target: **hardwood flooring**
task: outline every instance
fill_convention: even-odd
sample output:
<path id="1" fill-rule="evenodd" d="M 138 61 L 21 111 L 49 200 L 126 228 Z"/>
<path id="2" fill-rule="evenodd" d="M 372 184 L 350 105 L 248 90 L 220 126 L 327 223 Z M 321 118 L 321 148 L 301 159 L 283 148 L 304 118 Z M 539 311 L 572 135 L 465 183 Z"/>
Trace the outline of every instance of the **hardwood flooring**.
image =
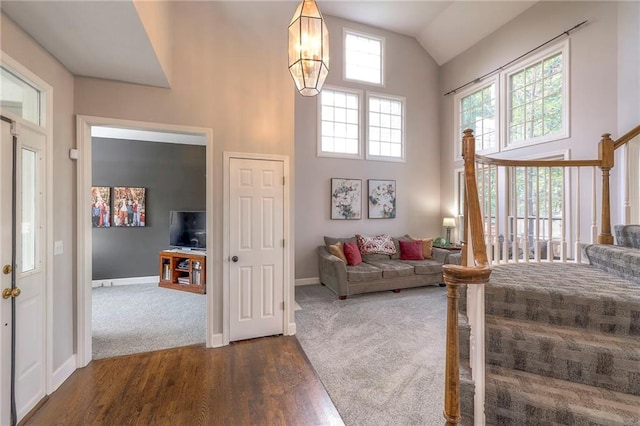
<path id="1" fill-rule="evenodd" d="M 343 425 L 340 416 L 295 337 L 281 336 L 238 342 L 222 348 L 208 349 L 201 345 L 93 361 L 86 367 L 75 372 L 24 425 L 294 425 Z"/>

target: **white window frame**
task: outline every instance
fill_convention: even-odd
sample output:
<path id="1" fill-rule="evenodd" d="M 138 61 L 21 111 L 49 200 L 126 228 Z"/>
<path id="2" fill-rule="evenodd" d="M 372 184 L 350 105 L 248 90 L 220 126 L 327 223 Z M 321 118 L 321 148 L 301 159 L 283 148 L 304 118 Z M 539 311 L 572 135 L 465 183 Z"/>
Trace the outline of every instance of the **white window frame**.
<path id="1" fill-rule="evenodd" d="M 570 50 L 569 38 L 563 42 L 541 51 L 532 56 L 525 61 L 520 62 L 516 65 L 505 70 L 502 74 L 502 105 L 505 105 L 501 112 L 502 126 L 503 135 L 501 149 L 505 151 L 563 139 L 570 137 L 570 101 L 569 96 L 570 74 Z M 514 143 L 510 143 L 509 120 L 511 100 L 509 94 L 509 81 L 511 76 L 534 64 L 559 53 L 562 53 L 562 100 L 563 104 L 562 119 L 562 130 L 558 132 Z"/>
<path id="2" fill-rule="evenodd" d="M 366 160 L 396 162 L 406 162 L 406 98 L 404 97 L 367 91 L 366 95 L 364 112 L 366 115 L 365 126 L 366 124 Z M 371 97 L 401 102 L 402 106 L 401 127 L 402 125 L 401 140 L 401 157 L 397 157 L 374 155 L 370 154 L 370 139 L 369 131 L 370 133 L 369 119 L 370 121 L 369 101 Z"/>
<path id="3" fill-rule="evenodd" d="M 495 128 L 496 138 L 496 144 L 494 148 L 482 150 L 476 150 L 476 152 L 485 155 L 499 152 L 501 145 L 502 128 L 501 121 L 502 117 L 501 108 L 501 88 L 499 74 L 473 85 L 454 95 L 454 101 L 454 161 L 458 161 L 462 160 L 462 140 L 463 134 L 460 125 L 461 102 L 463 98 L 475 92 L 482 90 L 491 85 L 495 85 L 495 118 L 496 124 Z"/>
<path id="4" fill-rule="evenodd" d="M 364 92 L 361 90 L 354 89 L 335 86 L 329 86 L 325 85 L 323 91 L 328 90 L 336 92 L 340 92 L 357 95 L 358 97 L 358 154 L 353 154 L 323 151 L 322 148 L 322 93 L 317 98 L 317 157 L 326 157 L 352 159 L 364 159 L 363 140 L 363 104 Z"/>
<path id="5" fill-rule="evenodd" d="M 346 81 L 355 82 L 380 87 L 385 87 L 385 37 L 355 30 L 347 28 L 343 28 L 343 80 Z M 380 83 L 372 82 L 354 78 L 347 78 L 347 58 L 346 39 L 347 35 L 354 35 L 359 37 L 363 37 L 378 41 L 381 43 L 380 53 Z"/>

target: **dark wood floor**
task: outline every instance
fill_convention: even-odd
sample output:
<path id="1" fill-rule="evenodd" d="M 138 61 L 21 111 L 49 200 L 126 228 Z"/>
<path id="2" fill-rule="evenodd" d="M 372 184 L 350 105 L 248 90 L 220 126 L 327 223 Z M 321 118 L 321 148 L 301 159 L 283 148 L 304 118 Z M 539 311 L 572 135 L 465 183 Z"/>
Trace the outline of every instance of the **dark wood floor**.
<path id="1" fill-rule="evenodd" d="M 208 349 L 201 345 L 93 361 L 86 367 L 75 372 L 25 424 L 30 425 L 309 425 L 343 425 L 341 418 L 295 337 L 279 336 L 239 342 L 222 348 Z"/>

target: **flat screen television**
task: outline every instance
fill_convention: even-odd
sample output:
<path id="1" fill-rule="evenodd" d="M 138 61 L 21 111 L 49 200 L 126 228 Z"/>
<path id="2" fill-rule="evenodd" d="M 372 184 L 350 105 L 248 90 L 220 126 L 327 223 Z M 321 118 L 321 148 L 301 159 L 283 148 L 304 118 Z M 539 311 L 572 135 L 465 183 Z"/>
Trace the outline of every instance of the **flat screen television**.
<path id="1" fill-rule="evenodd" d="M 206 212 L 202 211 L 170 211 L 169 234 L 169 245 L 176 248 L 185 249 L 206 250 Z"/>

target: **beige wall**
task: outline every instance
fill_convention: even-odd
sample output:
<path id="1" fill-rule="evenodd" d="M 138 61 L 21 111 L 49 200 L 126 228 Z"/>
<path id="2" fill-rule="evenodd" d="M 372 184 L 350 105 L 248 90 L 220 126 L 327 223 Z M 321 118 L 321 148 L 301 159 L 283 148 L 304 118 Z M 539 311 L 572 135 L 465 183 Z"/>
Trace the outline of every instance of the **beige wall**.
<path id="1" fill-rule="evenodd" d="M 387 233 L 395 236 L 407 233 L 424 236 L 442 235 L 440 209 L 438 120 L 437 64 L 413 38 L 332 17 L 326 15 L 330 38 L 330 71 L 326 84 L 339 87 L 354 88 L 366 91 L 406 97 L 406 163 L 317 157 L 317 98 L 295 97 L 296 239 L 296 279 L 318 277 L 316 247 L 322 244 L 324 235 L 340 237 L 353 235 L 357 233 L 368 235 Z M 380 87 L 343 81 L 343 27 L 385 37 L 385 87 Z M 362 220 L 330 220 L 330 178 L 346 178 L 361 179 L 363 189 Z M 393 219 L 367 219 L 367 179 L 396 179 L 397 201 L 397 217 Z"/>
<path id="2" fill-rule="evenodd" d="M 585 26 L 570 34 L 570 138 L 526 148 L 516 149 L 503 153 L 503 157 L 520 158 L 570 149 L 572 159 L 596 159 L 598 154 L 597 146 L 603 132 L 611 132 L 615 139 L 618 129 L 618 89 L 619 85 L 617 67 L 626 59 L 619 57 L 617 32 L 618 24 L 618 4 L 611 2 L 539 2 L 512 21 L 443 66 L 440 71 L 440 90 L 442 94 L 497 68 L 584 20 L 590 20 Z M 442 164 L 462 167 L 461 161 L 454 163 L 453 142 L 460 140 L 460 135 L 454 135 L 454 95 L 441 98 L 440 104 L 441 118 L 439 124 L 442 148 Z M 443 167 L 441 175 L 443 212 L 452 210 L 454 205 L 453 188 L 453 172 L 450 166 Z M 588 192 L 587 181 L 590 185 L 590 174 L 584 172 L 582 190 Z M 591 224 L 584 221 L 585 228 L 582 233 L 583 243 L 588 235 L 586 227 Z M 587 210 L 590 197 L 585 195 L 582 199 Z M 617 204 L 613 209 L 613 216 L 617 217 L 619 210 Z M 627 101 L 638 103 L 640 99 L 636 96 Z M 636 39 L 634 52 L 638 53 L 638 43 Z M 632 79 L 624 84 L 635 84 Z"/>
<path id="3" fill-rule="evenodd" d="M 166 29 L 170 27 L 171 11 L 171 6 L 170 2 L 164 1 L 148 1 L 134 0 L 133 3 L 142 23 L 156 55 L 170 86 L 171 84 L 171 42 L 172 32 Z"/>
<path id="4" fill-rule="evenodd" d="M 53 257 L 53 371 L 55 371 L 75 353 L 74 331 L 75 327 L 75 203 L 75 184 L 76 170 L 75 163 L 68 158 L 68 150 L 75 146 L 75 125 L 73 117 L 73 101 L 74 83 L 73 76 L 55 59 L 45 51 L 3 13 L 1 19 L 1 50 L 23 65 L 53 87 L 53 152 L 51 153 L 53 160 L 53 212 L 53 240 L 63 242 L 64 254 Z M 46 248 L 52 252 L 52 247 Z"/>
<path id="5" fill-rule="evenodd" d="M 215 302 L 214 333 L 222 333 L 222 291 L 223 151 L 248 152 L 286 155 L 293 159 L 294 99 L 294 87 L 287 70 L 286 28 L 295 7 L 290 3 L 172 2 L 171 6 L 172 58 L 172 89 L 165 89 L 87 78 L 76 78 L 75 113 L 86 115 L 194 126 L 211 128 L 213 132 L 213 147 L 207 153 L 213 157 L 214 170 L 212 198 L 215 207 L 213 213 L 214 235 L 208 237 L 210 252 L 213 256 L 213 270 L 207 273 L 212 281 Z"/>

